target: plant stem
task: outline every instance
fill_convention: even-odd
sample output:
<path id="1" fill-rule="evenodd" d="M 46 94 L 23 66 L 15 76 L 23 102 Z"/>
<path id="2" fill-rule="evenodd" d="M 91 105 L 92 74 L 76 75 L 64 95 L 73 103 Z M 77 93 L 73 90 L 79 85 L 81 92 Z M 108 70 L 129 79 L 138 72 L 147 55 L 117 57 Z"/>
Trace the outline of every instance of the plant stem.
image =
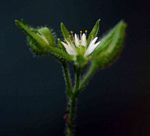
<path id="1" fill-rule="evenodd" d="M 80 78 L 81 72 L 80 67 L 76 66 L 74 67 L 75 79 L 74 87 L 72 87 L 72 85 L 71 81 L 69 68 L 66 63 L 63 63 L 63 65 L 64 77 L 66 82 L 67 98 L 68 98 L 67 109 L 66 113 L 64 117 L 66 125 L 66 136 L 75 136 L 74 132 L 75 124 L 75 119 L 77 107 L 77 102 L 79 93 L 83 90 L 88 83 L 91 78 L 95 72 L 97 70 L 95 70 L 96 68 L 94 64 L 91 64 L 91 65 L 88 71 L 83 78 L 81 82 Z"/>
<path id="2" fill-rule="evenodd" d="M 64 118 L 66 125 L 66 136 L 73 136 L 74 134 L 74 117 L 76 104 L 76 100 L 73 96 L 73 91 L 71 79 L 69 68 L 68 64 L 66 62 L 62 62 L 63 73 L 65 81 L 66 87 L 67 104 L 66 115 L 65 113 Z"/>
<path id="3" fill-rule="evenodd" d="M 75 131 L 74 133 L 75 124 L 74 122 L 75 120 L 76 113 L 77 103 L 77 95 L 74 94 L 78 91 L 80 82 L 80 70 L 79 68 L 75 66 L 74 69 L 75 75 L 75 79 L 74 88 L 73 88 L 71 97 L 69 97 L 68 104 L 67 110 L 68 109 L 66 124 L 66 136 L 74 136 Z"/>
<path id="4" fill-rule="evenodd" d="M 77 66 L 74 67 L 75 75 L 75 81 L 73 93 L 75 94 L 79 89 L 80 81 L 80 77 L 81 71 L 79 67 Z"/>
<path id="5" fill-rule="evenodd" d="M 68 97 L 69 95 L 69 98 L 72 94 L 72 85 L 70 73 L 68 64 L 66 62 L 62 62 L 62 65 L 64 77 L 66 86 L 66 91 Z"/>
<path id="6" fill-rule="evenodd" d="M 78 90 L 80 91 L 78 93 L 84 90 L 84 89 L 89 82 L 93 75 L 95 74 L 96 70 L 96 65 L 92 63 L 87 72 L 84 76 L 81 82 Z"/>
<path id="7" fill-rule="evenodd" d="M 74 132 L 75 126 L 75 122 L 74 124 L 76 113 L 77 99 L 77 98 L 73 96 L 72 96 L 70 100 L 68 102 L 68 113 L 66 123 L 66 136 L 74 136 L 75 130 Z"/>

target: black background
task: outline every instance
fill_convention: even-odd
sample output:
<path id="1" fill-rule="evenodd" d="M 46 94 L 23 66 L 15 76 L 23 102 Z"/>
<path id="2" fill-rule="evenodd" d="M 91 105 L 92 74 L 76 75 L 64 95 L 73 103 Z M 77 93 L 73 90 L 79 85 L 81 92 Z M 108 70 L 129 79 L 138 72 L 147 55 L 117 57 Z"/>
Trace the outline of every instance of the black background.
<path id="1" fill-rule="evenodd" d="M 117 23 L 120 19 L 124 19 L 128 23 L 127 36 L 124 50 L 119 60 L 111 67 L 97 73 L 90 83 L 86 91 L 80 95 L 78 106 L 78 110 L 77 127 L 76 132 L 77 136 L 150 136 L 150 54 L 150 46 L 148 37 L 150 32 L 150 13 L 148 1 L 124 0 L 1 0 L 0 3 L 0 136 L 63 136 L 64 127 L 63 116 L 65 109 L 66 100 L 65 99 L 65 88 L 60 65 L 52 58 L 45 57 L 43 58 L 36 58 L 31 54 L 26 45 L 25 37 L 21 31 L 17 29 L 13 20 L 22 18 L 29 24 L 33 26 L 39 26 L 46 25 L 50 27 L 60 36 L 59 22 L 63 21 L 71 30 L 78 32 L 82 29 L 86 29 L 90 30 L 99 17 L 101 20 L 101 34 L 107 31 Z"/>

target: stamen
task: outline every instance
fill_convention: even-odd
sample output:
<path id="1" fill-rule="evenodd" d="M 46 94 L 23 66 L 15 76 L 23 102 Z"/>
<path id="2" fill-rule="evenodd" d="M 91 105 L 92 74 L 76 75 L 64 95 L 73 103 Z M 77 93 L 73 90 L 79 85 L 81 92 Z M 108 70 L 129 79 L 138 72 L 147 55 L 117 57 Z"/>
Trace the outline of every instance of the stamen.
<path id="1" fill-rule="evenodd" d="M 72 38 L 73 36 L 73 31 L 70 31 L 71 35 Z"/>
<path id="2" fill-rule="evenodd" d="M 82 36 L 83 31 L 82 33 L 82 29 L 80 32 L 80 40 Z"/>
<path id="3" fill-rule="evenodd" d="M 70 31 L 71 35 L 73 35 L 73 31 Z"/>
<path id="4" fill-rule="evenodd" d="M 87 32 L 89 31 L 85 30 L 85 34 L 87 37 Z"/>

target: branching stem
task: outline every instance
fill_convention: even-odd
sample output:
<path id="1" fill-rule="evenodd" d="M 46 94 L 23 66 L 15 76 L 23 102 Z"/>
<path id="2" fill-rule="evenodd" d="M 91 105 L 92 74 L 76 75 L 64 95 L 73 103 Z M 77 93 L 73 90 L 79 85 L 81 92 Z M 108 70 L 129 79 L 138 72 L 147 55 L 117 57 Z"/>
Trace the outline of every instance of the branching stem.
<path id="1" fill-rule="evenodd" d="M 74 66 L 74 72 L 75 78 L 74 83 L 74 87 L 72 87 L 72 85 L 71 81 L 69 68 L 66 63 L 63 63 L 64 78 L 65 78 L 66 83 L 67 99 L 68 97 L 67 110 L 65 115 L 66 131 L 66 136 L 75 136 L 75 130 L 74 132 L 75 124 L 75 119 L 77 107 L 77 102 L 79 93 L 83 90 L 88 83 L 91 78 L 95 72 L 95 67 L 96 69 L 95 65 L 92 64 L 87 72 L 84 76 L 82 80 L 80 78 L 81 74 L 81 70 L 80 67 L 76 66 Z"/>

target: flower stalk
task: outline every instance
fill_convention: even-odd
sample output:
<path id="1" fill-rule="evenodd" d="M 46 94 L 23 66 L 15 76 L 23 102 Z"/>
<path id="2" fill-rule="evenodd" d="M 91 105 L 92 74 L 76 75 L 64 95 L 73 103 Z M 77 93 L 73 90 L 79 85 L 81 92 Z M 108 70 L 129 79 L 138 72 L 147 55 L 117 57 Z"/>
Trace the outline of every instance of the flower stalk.
<path id="1" fill-rule="evenodd" d="M 74 87 L 70 86 L 72 85 L 70 78 L 70 75 L 69 70 L 66 70 L 67 66 L 63 64 L 64 78 L 66 82 L 67 102 L 67 107 L 66 112 L 64 116 L 64 118 L 66 125 L 66 131 L 65 129 L 66 136 L 74 136 L 75 130 L 75 121 L 76 113 L 77 105 L 78 95 L 77 97 L 76 93 L 79 89 L 80 81 L 80 67 L 79 69 L 76 65 L 74 68 L 74 77 L 75 75 Z M 68 89 L 67 85 L 68 87 L 69 85 L 69 90 Z M 69 93 L 67 92 L 69 91 Z"/>

